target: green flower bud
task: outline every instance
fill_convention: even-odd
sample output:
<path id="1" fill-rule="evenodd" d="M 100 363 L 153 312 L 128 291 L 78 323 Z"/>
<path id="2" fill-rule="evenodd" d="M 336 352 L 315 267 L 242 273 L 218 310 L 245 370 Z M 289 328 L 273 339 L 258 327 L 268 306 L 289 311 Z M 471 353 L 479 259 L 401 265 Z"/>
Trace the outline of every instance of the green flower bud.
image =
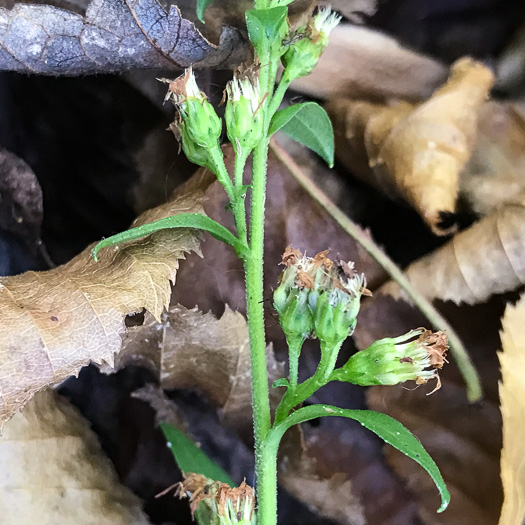
<path id="1" fill-rule="evenodd" d="M 184 75 L 169 83 L 169 89 L 165 99 L 171 99 L 178 111 L 178 117 L 172 126 L 178 128 L 178 135 L 182 143 L 183 150 L 191 161 L 214 170 L 210 154 L 206 150 L 219 147 L 219 140 L 222 129 L 222 122 L 212 105 L 207 101 L 205 94 L 200 91 L 197 85 L 196 80 L 191 68 L 189 68 Z"/>
<path id="2" fill-rule="evenodd" d="M 227 132 L 230 142 L 235 146 L 245 149 L 246 155 L 257 145 L 263 136 L 264 130 L 264 124 L 263 113 L 260 107 L 261 103 L 259 86 L 257 78 L 251 80 L 247 77 L 242 79 L 236 77 L 227 84 L 226 88 L 228 99 L 225 111 L 225 119 L 227 126 Z"/>
<path id="3" fill-rule="evenodd" d="M 434 378 L 438 381 L 434 391 L 440 388 L 440 380 L 436 368 L 441 368 L 446 361 L 445 356 L 448 347 L 446 335 L 442 332 L 433 333 L 429 330 L 417 329 L 399 337 L 382 339 L 375 342 L 365 350 L 358 352 L 351 357 L 343 367 L 333 373 L 332 379 L 358 384 L 363 386 L 376 385 L 393 385 L 413 379 L 418 384 L 423 384 Z"/>
<path id="4" fill-rule="evenodd" d="M 330 33 L 341 20 L 340 16 L 332 12 L 328 7 L 320 10 L 310 21 L 308 25 L 299 28 L 289 40 L 290 44 L 289 48 L 282 57 L 282 61 L 285 68 L 283 76 L 283 80 L 290 81 L 310 74 L 316 65 L 321 55 L 324 51 L 328 44 Z"/>

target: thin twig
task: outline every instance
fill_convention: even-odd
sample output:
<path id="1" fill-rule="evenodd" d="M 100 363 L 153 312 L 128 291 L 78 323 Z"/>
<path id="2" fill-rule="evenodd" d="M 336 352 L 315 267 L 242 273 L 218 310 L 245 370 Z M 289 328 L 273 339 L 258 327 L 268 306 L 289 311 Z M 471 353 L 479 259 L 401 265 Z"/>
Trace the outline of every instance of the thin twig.
<path id="1" fill-rule="evenodd" d="M 482 389 L 477 371 L 473 365 L 467 351 L 458 335 L 450 324 L 437 310 L 409 281 L 404 273 L 364 231 L 342 212 L 316 184 L 308 178 L 287 152 L 272 140 L 270 146 L 272 151 L 288 170 L 291 174 L 315 201 L 319 203 L 331 217 L 377 261 L 406 294 L 413 303 L 425 316 L 436 329 L 446 330 L 449 341 L 451 354 L 454 358 L 466 384 L 468 401 L 474 402 L 482 398 Z"/>

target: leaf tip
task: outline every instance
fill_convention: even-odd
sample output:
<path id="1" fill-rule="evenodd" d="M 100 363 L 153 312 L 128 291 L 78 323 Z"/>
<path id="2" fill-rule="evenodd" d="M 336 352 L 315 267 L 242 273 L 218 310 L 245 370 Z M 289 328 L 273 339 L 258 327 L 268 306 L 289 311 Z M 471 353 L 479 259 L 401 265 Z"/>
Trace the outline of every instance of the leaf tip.
<path id="1" fill-rule="evenodd" d="M 446 488 L 444 490 L 440 491 L 441 493 L 441 504 L 437 511 L 437 513 L 441 513 L 447 509 L 449 505 L 450 501 L 450 494 Z"/>

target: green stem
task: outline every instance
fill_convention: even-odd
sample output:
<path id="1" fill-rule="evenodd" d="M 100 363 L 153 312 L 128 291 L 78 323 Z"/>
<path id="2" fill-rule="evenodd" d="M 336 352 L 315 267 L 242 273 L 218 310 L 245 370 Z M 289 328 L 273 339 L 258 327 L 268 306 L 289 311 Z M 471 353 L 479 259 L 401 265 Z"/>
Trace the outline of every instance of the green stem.
<path id="1" fill-rule="evenodd" d="M 209 149 L 215 168 L 216 168 L 215 173 L 219 182 L 224 188 L 230 200 L 230 202 L 234 202 L 235 194 L 233 184 L 230 177 L 225 165 L 222 151 L 219 146 Z"/>
<path id="2" fill-rule="evenodd" d="M 449 341 L 451 353 L 456 361 L 461 374 L 465 382 L 469 401 L 474 402 L 480 399 L 483 394 L 479 376 L 463 343 L 451 325 L 421 293 L 415 289 L 403 272 L 384 252 L 372 239 L 368 234 L 359 227 L 336 206 L 325 193 L 316 186 L 301 170 L 291 157 L 281 148 L 272 144 L 272 150 L 293 176 L 316 202 L 321 205 L 334 220 L 368 252 L 385 270 L 406 294 L 413 303 L 427 318 L 435 329 L 446 331 Z"/>
<path id="3" fill-rule="evenodd" d="M 343 341 L 339 343 L 329 347 L 321 341 L 321 358 L 317 369 L 314 375 L 299 385 L 294 389 L 288 389 L 284 395 L 276 411 L 274 426 L 285 420 L 292 409 L 312 396 L 315 392 L 329 381 L 331 375 L 334 370 L 339 351 Z"/>
<path id="4" fill-rule="evenodd" d="M 235 154 L 234 181 L 234 191 L 235 195 L 234 199 L 231 203 L 237 230 L 237 237 L 245 244 L 247 244 L 247 227 L 246 220 L 245 199 L 243 187 L 243 175 L 246 162 L 248 155 L 243 148 L 239 148 Z"/>
<path id="5" fill-rule="evenodd" d="M 263 140 L 254 150 L 251 197 L 250 246 L 250 254 L 244 261 L 246 284 L 247 312 L 250 342 L 252 385 L 252 398 L 254 425 L 258 504 L 258 525 L 276 525 L 276 471 L 268 467 L 268 462 L 273 461 L 272 457 L 268 458 L 262 443 L 270 428 L 271 424 L 264 324 L 263 293 L 263 252 L 267 157 L 268 153 L 268 140 Z"/>
<path id="6" fill-rule="evenodd" d="M 268 113 L 271 119 L 275 113 L 278 109 L 291 82 L 287 80 L 281 79 L 281 80 L 270 103 Z"/>
<path id="7" fill-rule="evenodd" d="M 304 338 L 300 337 L 293 338 L 287 338 L 287 342 L 289 351 L 289 378 L 290 376 L 289 390 L 295 391 L 297 387 L 298 383 L 298 377 L 299 359 L 302 347 L 304 342 Z"/>

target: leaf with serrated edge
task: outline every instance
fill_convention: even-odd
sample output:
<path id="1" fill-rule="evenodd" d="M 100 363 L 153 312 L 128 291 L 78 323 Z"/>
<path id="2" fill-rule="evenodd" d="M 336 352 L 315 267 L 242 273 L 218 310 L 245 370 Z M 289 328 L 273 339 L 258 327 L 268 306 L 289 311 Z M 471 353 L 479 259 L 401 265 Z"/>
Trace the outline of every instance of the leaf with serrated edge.
<path id="1" fill-rule="evenodd" d="M 212 313 L 203 313 L 195 309 L 189 310 L 176 304 L 159 321 L 147 314 L 143 325 L 130 330 L 124 342 L 123 350 L 116 360 L 115 367 L 119 368 L 132 364 L 145 366 L 155 373 L 164 389 L 196 388 L 222 409 L 223 420 L 245 438 L 251 431 L 251 384 L 248 328 L 245 318 L 238 312 L 233 312 L 227 305 L 223 315 L 218 320 Z M 270 385 L 278 378 L 285 375 L 283 366 L 276 362 L 273 351 L 270 347 L 267 352 L 269 379 Z M 279 391 L 274 388 L 270 396 L 279 397 Z"/>
<path id="2" fill-rule="evenodd" d="M 121 337 L 125 332 L 124 316 L 146 309 L 159 319 L 170 298 L 171 284 L 175 279 L 179 261 L 187 251 L 199 251 L 199 233 L 194 230 L 178 229 L 160 231 L 144 239 L 105 250 L 100 254 L 98 263 L 92 260 L 90 247 L 66 264 L 46 272 L 32 272 L 0 279 L 0 314 L 3 321 L 0 330 L 0 421 L 6 421 L 39 390 L 78 373 L 81 367 L 91 362 L 113 364 L 114 356 L 121 349 Z M 170 202 L 146 212 L 135 221 L 136 226 L 178 213 L 201 213 L 203 192 L 211 180 L 192 180 Z"/>
<path id="3" fill-rule="evenodd" d="M 501 340 L 504 351 L 498 353 L 501 366 L 502 381 L 499 388 L 503 421 L 503 444 L 501 460 L 501 477 L 503 482 L 504 500 L 499 525 L 524 523 L 525 515 L 525 447 L 523 439 L 525 428 L 525 384 L 523 380 L 525 372 L 525 296 L 523 295 L 515 306 L 508 305 L 502 320 Z"/>
<path id="4" fill-rule="evenodd" d="M 97 437 L 90 428 L 89 424 L 69 402 L 49 389 L 36 395 L 28 404 L 23 413 L 18 413 L 5 425 L 0 441 L 0 507 L 2 511 L 0 519 L 2 525 L 16 525 L 46 522 L 81 525 L 97 524 L 104 525 L 146 525 L 150 523 L 146 515 L 142 512 L 140 500 L 128 489 L 119 483 L 114 467 L 101 450 Z"/>

